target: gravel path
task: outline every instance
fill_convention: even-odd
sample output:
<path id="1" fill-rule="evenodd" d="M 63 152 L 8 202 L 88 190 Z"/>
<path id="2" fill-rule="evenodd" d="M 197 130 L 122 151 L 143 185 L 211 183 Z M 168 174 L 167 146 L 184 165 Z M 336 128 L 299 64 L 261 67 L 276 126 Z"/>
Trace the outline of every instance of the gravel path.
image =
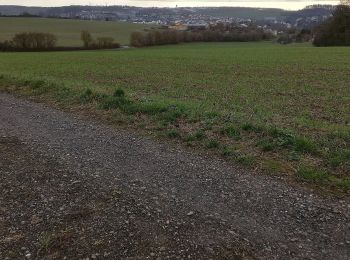
<path id="1" fill-rule="evenodd" d="M 277 178 L 255 175 L 238 170 L 222 161 L 197 155 L 120 130 L 80 119 L 72 115 L 35 103 L 19 99 L 6 94 L 0 95 L 0 259 L 34 258 L 59 259 L 66 258 L 117 259 L 267 259 L 350 259 L 350 201 L 319 197 L 305 188 L 295 187 Z"/>

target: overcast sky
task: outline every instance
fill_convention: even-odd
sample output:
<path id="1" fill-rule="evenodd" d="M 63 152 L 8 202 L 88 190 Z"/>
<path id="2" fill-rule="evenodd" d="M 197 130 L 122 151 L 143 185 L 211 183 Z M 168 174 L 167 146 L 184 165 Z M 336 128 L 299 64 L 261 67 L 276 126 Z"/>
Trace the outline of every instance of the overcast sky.
<path id="1" fill-rule="evenodd" d="M 14 5 L 37 6 L 53 6 L 76 5 L 127 5 L 151 7 L 163 7 L 170 6 L 168 7 L 183 6 L 236 6 L 259 7 L 272 7 L 288 9 L 299 9 L 312 4 L 337 4 L 340 0 L 323 0 L 305 1 L 285 0 L 279 1 L 273 0 L 269 1 L 255 0 L 207 0 L 193 0 L 189 1 L 183 0 L 117 0 L 0 0 L 0 5 Z"/>

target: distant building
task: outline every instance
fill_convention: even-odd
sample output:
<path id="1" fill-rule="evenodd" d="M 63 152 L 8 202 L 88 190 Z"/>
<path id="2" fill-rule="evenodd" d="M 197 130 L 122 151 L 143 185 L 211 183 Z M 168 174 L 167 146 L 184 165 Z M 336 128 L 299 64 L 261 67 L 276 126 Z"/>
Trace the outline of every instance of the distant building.
<path id="1" fill-rule="evenodd" d="M 185 31 L 189 29 L 187 25 L 180 23 L 176 23 L 173 25 L 168 26 L 169 30 L 170 29 L 181 31 Z"/>

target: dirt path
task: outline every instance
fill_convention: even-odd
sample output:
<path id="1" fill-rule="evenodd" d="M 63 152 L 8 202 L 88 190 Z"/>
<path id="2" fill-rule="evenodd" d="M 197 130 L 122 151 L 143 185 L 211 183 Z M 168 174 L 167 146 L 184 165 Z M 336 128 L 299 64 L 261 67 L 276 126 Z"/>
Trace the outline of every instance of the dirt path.
<path id="1" fill-rule="evenodd" d="M 94 259 L 234 259 L 247 258 L 276 259 L 350 259 L 350 201 L 323 198 L 312 194 L 307 189 L 293 187 L 281 180 L 264 176 L 254 176 L 246 172 L 241 172 L 219 160 L 200 157 L 129 133 L 76 118 L 72 115 L 38 104 L 18 99 L 6 94 L 0 95 L 0 259 L 36 258 L 61 259 L 65 256 L 69 259 L 88 257 Z"/>

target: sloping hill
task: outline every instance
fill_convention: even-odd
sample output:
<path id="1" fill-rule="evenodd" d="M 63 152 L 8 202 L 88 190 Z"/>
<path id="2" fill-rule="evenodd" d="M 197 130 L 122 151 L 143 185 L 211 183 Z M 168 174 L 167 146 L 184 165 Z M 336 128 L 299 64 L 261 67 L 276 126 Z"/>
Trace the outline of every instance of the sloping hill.
<path id="1" fill-rule="evenodd" d="M 118 42 L 122 44 L 128 44 L 131 32 L 140 30 L 151 27 L 150 25 L 144 25 L 121 22 L 92 21 L 64 19 L 34 18 L 12 17 L 0 17 L 0 41 L 9 40 L 15 33 L 28 31 L 35 32 L 49 32 L 55 34 L 58 38 L 58 46 L 81 46 L 80 35 L 81 30 L 88 30 L 95 37 L 107 36 L 112 37 Z"/>

